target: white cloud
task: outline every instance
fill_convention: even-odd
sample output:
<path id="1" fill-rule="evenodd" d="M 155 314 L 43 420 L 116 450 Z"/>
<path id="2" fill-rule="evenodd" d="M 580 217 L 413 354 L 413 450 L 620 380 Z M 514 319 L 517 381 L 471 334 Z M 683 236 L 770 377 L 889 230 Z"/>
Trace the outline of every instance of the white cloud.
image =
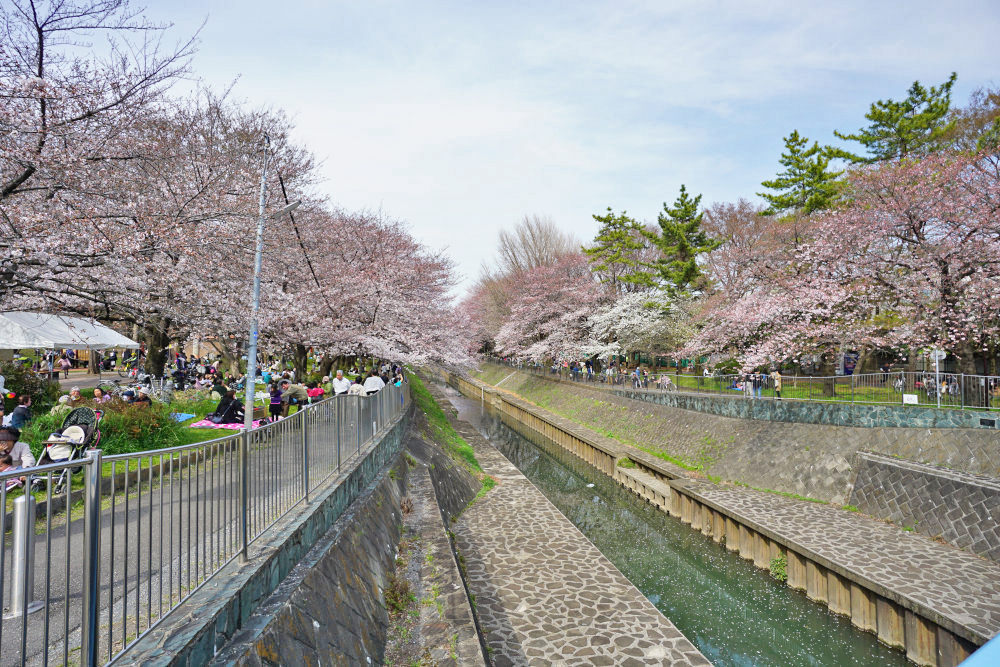
<path id="1" fill-rule="evenodd" d="M 709 201 L 751 196 L 776 169 L 782 137 L 794 128 L 819 141 L 831 141 L 833 129 L 859 128 L 868 105 L 877 98 L 900 97 L 914 79 L 937 84 L 957 69 L 956 103 L 963 103 L 970 89 L 991 83 L 995 35 L 1000 33 L 1000 10 L 989 0 L 942 5 L 929 2 L 731 2 L 475 3 L 287 3 L 276 12 L 272 3 L 213 1 L 195 69 L 218 86 L 242 74 L 236 93 L 256 103 L 282 106 L 296 119 L 299 139 L 320 157 L 331 198 L 349 208 L 380 208 L 411 223 L 412 231 L 431 246 L 449 246 L 466 276 L 473 277 L 492 249 L 497 231 L 528 213 L 546 214 L 584 239 L 596 229 L 589 215 L 610 206 L 653 219 L 664 200 L 673 200 L 682 181 Z M 152 13 L 178 22 L 178 33 L 194 28 L 204 16 L 203 4 L 152 6 Z"/>

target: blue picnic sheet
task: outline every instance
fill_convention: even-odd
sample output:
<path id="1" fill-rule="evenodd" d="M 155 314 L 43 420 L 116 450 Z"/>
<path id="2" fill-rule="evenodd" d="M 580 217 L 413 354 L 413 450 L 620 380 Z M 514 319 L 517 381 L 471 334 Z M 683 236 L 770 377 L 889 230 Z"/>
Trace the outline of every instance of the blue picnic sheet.
<path id="1" fill-rule="evenodd" d="M 183 422 L 188 420 L 196 416 L 195 414 L 191 413 L 171 413 L 171 415 L 175 420 L 179 422 Z"/>

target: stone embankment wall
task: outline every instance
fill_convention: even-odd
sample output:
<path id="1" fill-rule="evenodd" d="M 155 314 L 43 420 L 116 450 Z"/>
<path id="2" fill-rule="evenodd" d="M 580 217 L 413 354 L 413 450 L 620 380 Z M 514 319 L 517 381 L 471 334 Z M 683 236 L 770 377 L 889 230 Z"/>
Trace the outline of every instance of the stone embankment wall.
<path id="1" fill-rule="evenodd" d="M 501 388 L 526 397 L 556 412 L 570 416 L 597 432 L 607 432 L 627 443 L 654 453 L 661 452 L 701 467 L 709 475 L 754 486 L 802 495 L 839 504 L 847 503 L 851 495 L 857 452 L 868 451 L 990 477 L 1000 477 L 1000 431 L 995 429 L 844 426 L 837 422 L 862 421 L 856 414 L 851 420 L 843 419 L 844 409 L 893 408 L 897 406 L 843 406 L 806 402 L 755 400 L 733 397 L 687 396 L 675 393 L 596 389 L 584 384 L 545 379 L 519 371 L 504 381 Z M 794 415 L 802 418 L 798 421 L 766 420 L 763 416 Z M 913 414 L 930 411 L 914 407 Z M 934 412 L 957 414 L 959 410 Z M 911 412 L 899 406 L 898 411 Z"/>
<path id="2" fill-rule="evenodd" d="M 618 388 L 613 391 L 619 395 L 669 406 L 723 416 L 765 421 L 889 428 L 961 428 L 997 430 L 1000 414 L 983 410 L 940 409 L 926 406 L 908 406 L 888 404 L 872 405 L 831 402 L 791 400 L 748 399 L 740 395 L 699 395 L 672 391 L 638 390 L 627 388 Z"/>
<path id="3" fill-rule="evenodd" d="M 869 515 L 888 520 L 933 537 L 939 537 L 959 547 L 1000 562 L 1000 483 L 993 479 L 868 453 L 860 453 L 850 504 Z"/>
<path id="4" fill-rule="evenodd" d="M 206 664 L 228 644 L 234 635 L 246 627 L 255 611 L 269 598 L 288 575 L 366 491 L 400 452 L 410 420 L 408 411 L 398 419 L 379 440 L 368 444 L 353 468 L 344 472 L 327 487 L 315 493 L 308 504 L 289 514 L 253 543 L 250 561 L 246 564 L 235 561 L 225 567 L 171 613 L 170 617 L 138 641 L 120 659 L 131 664 Z"/>
<path id="5" fill-rule="evenodd" d="M 389 620 L 384 601 L 384 593 L 393 564 L 402 524 L 400 504 L 406 488 L 408 465 L 399 453 L 393 461 L 284 580 L 214 661 L 218 664 L 269 665 L 298 665 L 321 664 L 350 665 L 382 664 Z"/>
<path id="6" fill-rule="evenodd" d="M 787 563 L 787 585 L 805 591 L 810 599 L 827 605 L 832 612 L 848 616 L 855 627 L 875 633 L 886 644 L 899 648 L 916 664 L 942 667 L 954 667 L 992 635 L 976 626 L 978 622 L 963 624 L 884 585 L 867 578 L 762 525 L 752 518 L 717 502 L 692 480 L 684 479 L 685 471 L 674 465 L 581 428 L 565 419 L 539 409 L 516 397 L 455 374 L 443 373 L 442 378 L 469 398 L 480 398 L 498 411 L 503 422 L 529 438 L 545 437 L 586 461 L 641 497 L 766 570 L 777 559 Z M 636 464 L 635 468 L 622 468 L 616 464 L 626 455 Z"/>

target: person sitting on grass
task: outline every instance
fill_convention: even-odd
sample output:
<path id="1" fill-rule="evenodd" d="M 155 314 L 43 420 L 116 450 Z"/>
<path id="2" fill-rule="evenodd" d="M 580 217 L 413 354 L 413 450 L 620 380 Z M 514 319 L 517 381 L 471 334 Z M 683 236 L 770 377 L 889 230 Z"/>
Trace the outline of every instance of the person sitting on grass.
<path id="1" fill-rule="evenodd" d="M 306 384 L 307 390 L 307 394 L 311 403 L 317 402 L 323 398 L 325 392 L 323 388 L 319 386 L 316 382 L 311 382 Z"/>
<path id="2" fill-rule="evenodd" d="M 12 412 L 10 416 L 10 421 L 9 425 L 18 429 L 22 429 L 28 424 L 31 419 L 31 414 L 30 407 L 32 402 L 30 395 L 24 394 L 19 396 L 18 400 L 18 404 Z"/>
<path id="3" fill-rule="evenodd" d="M 334 379 L 332 382 L 333 393 L 336 395 L 347 394 L 352 384 L 349 380 L 345 378 L 342 370 L 338 370 Z"/>
<path id="4" fill-rule="evenodd" d="M 280 382 L 280 387 L 282 394 L 282 403 L 283 405 L 282 416 L 288 417 L 291 405 L 298 405 L 299 409 L 308 403 L 309 396 L 305 387 L 299 384 L 292 384 L 289 380 L 285 379 Z"/>
<path id="5" fill-rule="evenodd" d="M 221 399 L 227 392 L 228 388 L 217 374 L 213 379 L 214 380 L 211 386 L 212 397 L 214 398 Z"/>
<path id="6" fill-rule="evenodd" d="M 24 469 L 36 466 L 36 459 L 32 454 L 29 446 L 26 442 L 20 441 L 21 433 L 19 429 L 8 426 L 0 427 L 0 456 L 5 456 L 10 457 L 10 461 L 9 465 L 11 469 Z M 23 476 L 20 481 L 26 481 Z"/>
<path id="7" fill-rule="evenodd" d="M 148 390 L 144 387 L 140 387 L 138 391 L 138 396 L 134 399 L 134 404 L 138 406 L 148 406 L 152 404 L 152 401 L 148 393 Z"/>
<path id="8" fill-rule="evenodd" d="M 110 396 L 103 391 L 100 387 L 94 388 L 94 402 L 98 404 L 104 403 L 110 400 Z"/>
<path id="9" fill-rule="evenodd" d="M 243 403 L 236 396 L 234 390 L 228 390 L 223 396 L 214 412 L 206 416 L 206 419 L 217 424 L 223 424 L 242 423 L 244 419 L 244 414 Z"/>

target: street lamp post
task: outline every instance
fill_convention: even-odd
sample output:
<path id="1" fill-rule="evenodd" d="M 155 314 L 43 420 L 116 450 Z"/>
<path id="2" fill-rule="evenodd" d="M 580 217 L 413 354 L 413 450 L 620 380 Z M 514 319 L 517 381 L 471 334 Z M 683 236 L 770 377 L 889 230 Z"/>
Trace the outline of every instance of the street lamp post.
<path id="1" fill-rule="evenodd" d="M 253 416 L 255 400 L 257 342 L 259 333 L 260 288 L 265 217 L 266 184 L 270 139 L 265 133 L 261 179 L 253 283 L 253 300 L 247 359 L 247 371 L 245 381 L 245 413 L 244 432 L 240 442 L 240 518 L 241 562 L 247 562 L 249 537 L 248 530 L 248 477 L 249 467 L 248 462 L 250 434 L 253 426 Z M 277 217 L 296 208 L 301 203 L 297 201 L 284 207 L 269 217 Z"/>
<path id="2" fill-rule="evenodd" d="M 245 385 L 245 428 L 248 432 L 252 429 L 257 365 L 256 361 L 259 330 L 260 291 L 264 229 L 265 221 L 266 184 L 270 139 L 265 133 L 260 192 L 258 222 L 256 236 L 256 245 L 252 295 L 252 310 L 247 359 L 247 369 Z M 297 208 L 301 202 L 296 201 L 271 214 L 270 218 L 276 218 Z"/>

